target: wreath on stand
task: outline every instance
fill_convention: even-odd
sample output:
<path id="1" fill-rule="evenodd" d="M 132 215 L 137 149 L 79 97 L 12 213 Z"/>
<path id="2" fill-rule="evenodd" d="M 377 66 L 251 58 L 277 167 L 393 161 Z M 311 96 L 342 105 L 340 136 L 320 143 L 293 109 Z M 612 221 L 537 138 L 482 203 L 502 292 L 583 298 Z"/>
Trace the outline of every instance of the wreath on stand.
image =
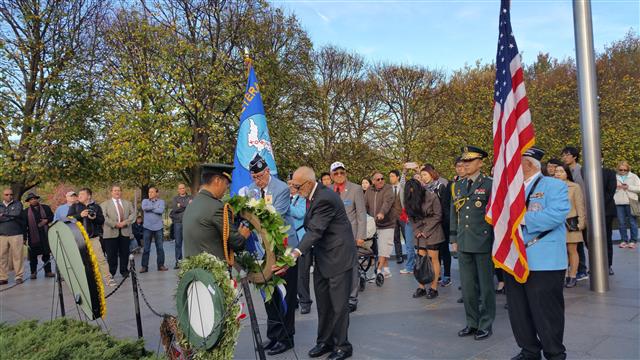
<path id="1" fill-rule="evenodd" d="M 195 334 L 189 322 L 191 311 L 183 299 L 192 294 L 194 287 L 182 284 L 186 281 L 180 281 L 178 288 L 178 308 L 179 319 L 173 316 L 166 316 L 161 325 L 162 341 L 169 359 L 231 359 L 234 355 L 236 342 L 240 331 L 240 321 L 246 317 L 239 299 L 240 295 L 237 285 L 241 273 L 260 290 L 267 301 L 271 301 L 272 295 L 277 287 L 285 284 L 285 280 L 274 274 L 271 269 L 272 265 L 285 266 L 295 266 L 295 261 L 287 247 L 287 232 L 289 228 L 273 206 L 265 203 L 264 199 L 257 200 L 241 196 L 226 199 L 225 209 L 249 222 L 249 228 L 257 234 L 265 253 L 264 259 L 257 259 L 253 253 L 246 251 L 239 252 L 236 256 L 227 249 L 226 242 L 233 217 L 225 216 L 223 233 L 226 258 L 220 259 L 206 252 L 180 261 L 179 279 L 194 280 L 191 284 L 201 281 L 209 295 L 213 296 L 213 313 L 206 326 L 202 325 L 203 332 L 210 335 L 204 335 L 196 329 Z M 229 269 L 231 265 L 235 270 L 231 275 Z M 209 276 L 214 277 L 207 282 Z"/>

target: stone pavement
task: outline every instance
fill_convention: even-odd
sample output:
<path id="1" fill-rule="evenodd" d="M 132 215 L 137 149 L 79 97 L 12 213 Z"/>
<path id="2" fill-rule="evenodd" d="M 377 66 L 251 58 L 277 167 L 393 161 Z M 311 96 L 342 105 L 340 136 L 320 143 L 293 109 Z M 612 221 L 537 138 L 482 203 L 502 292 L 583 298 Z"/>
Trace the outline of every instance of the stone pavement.
<path id="1" fill-rule="evenodd" d="M 493 327 L 494 335 L 486 341 L 476 341 L 471 338 L 457 338 L 456 333 L 465 326 L 463 306 L 455 302 L 459 296 L 457 262 L 453 260 L 453 285 L 440 290 L 440 296 L 433 300 L 411 298 L 415 285 L 412 275 L 400 275 L 398 266 L 393 262 L 393 276 L 380 288 L 370 283 L 361 294 L 358 311 L 351 315 L 350 340 L 354 347 L 354 359 L 508 359 L 518 352 L 504 307 L 505 295 L 497 295 L 497 316 Z M 640 359 L 640 283 L 639 250 L 624 250 L 616 247 L 614 251 L 614 268 L 616 275 L 610 278 L 611 291 L 601 295 L 589 291 L 588 281 L 582 281 L 576 289 L 565 289 L 566 315 L 565 344 L 571 359 Z M 52 279 L 44 279 L 42 272 L 39 278 L 0 294 L 0 322 L 14 322 L 26 319 L 48 320 L 56 315 L 57 305 L 52 313 L 52 300 L 57 301 Z M 132 297 L 131 281 L 127 280 L 121 289 L 108 300 L 108 314 L 102 326 L 106 325 L 110 334 L 123 338 L 135 338 L 137 334 Z M 176 284 L 175 270 L 159 273 L 152 266 L 150 272 L 140 275 L 142 287 L 151 305 L 161 313 L 175 313 L 174 295 Z M 315 344 L 317 320 L 314 305 L 309 315 L 297 315 L 296 323 L 295 350 L 270 359 L 307 359 L 307 351 Z M 159 327 L 161 319 L 152 314 L 141 299 L 145 343 L 149 350 L 158 351 L 159 347 Z M 236 352 L 236 359 L 256 359 L 248 318 L 243 324 Z M 258 294 L 253 295 L 263 338 L 266 331 L 266 316 Z M 78 314 L 67 289 L 65 288 L 65 305 L 68 316 L 77 318 Z M 164 243 L 168 267 L 173 265 L 173 243 Z M 153 249 L 150 264 L 156 262 Z M 140 255 L 136 255 L 136 264 L 140 263 Z"/>

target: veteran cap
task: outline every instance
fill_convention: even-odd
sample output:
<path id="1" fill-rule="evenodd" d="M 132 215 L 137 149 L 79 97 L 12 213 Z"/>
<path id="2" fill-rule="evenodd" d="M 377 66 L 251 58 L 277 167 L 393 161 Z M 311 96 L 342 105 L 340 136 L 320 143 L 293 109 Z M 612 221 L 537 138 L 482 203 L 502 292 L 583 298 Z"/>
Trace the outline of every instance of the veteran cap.
<path id="1" fill-rule="evenodd" d="M 488 157 L 488 153 L 481 149 L 477 147 L 473 146 L 465 146 L 460 149 L 462 153 L 460 157 L 462 161 L 470 161 L 478 159 L 483 159 L 487 157 Z"/>
<path id="2" fill-rule="evenodd" d="M 545 153 L 543 150 L 535 147 L 531 147 L 526 151 L 524 152 L 523 156 L 530 157 L 535 159 L 539 161 L 542 159 Z"/>
<path id="3" fill-rule="evenodd" d="M 258 154 L 256 154 L 249 164 L 249 171 L 252 173 L 259 173 L 263 171 L 268 168 L 268 166 L 265 160 Z"/>
<path id="4" fill-rule="evenodd" d="M 231 182 L 231 174 L 234 170 L 234 166 L 225 164 L 215 163 L 208 164 L 201 164 L 201 175 L 209 174 L 218 175 L 222 176 L 228 179 L 229 182 Z"/>
<path id="5" fill-rule="evenodd" d="M 344 170 L 346 170 L 345 165 L 341 162 L 335 162 L 331 164 L 330 168 L 330 172 L 333 172 L 341 168 Z"/>
<path id="6" fill-rule="evenodd" d="M 40 196 L 39 196 L 33 192 L 29 192 L 26 197 L 25 200 L 26 201 L 28 201 L 34 198 L 36 199 L 40 199 Z"/>

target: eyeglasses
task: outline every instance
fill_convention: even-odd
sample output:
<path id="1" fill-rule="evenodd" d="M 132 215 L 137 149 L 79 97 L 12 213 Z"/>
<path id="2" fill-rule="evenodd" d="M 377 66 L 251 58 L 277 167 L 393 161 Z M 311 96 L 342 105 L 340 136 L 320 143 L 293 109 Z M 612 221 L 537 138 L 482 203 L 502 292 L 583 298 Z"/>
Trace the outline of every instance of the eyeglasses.
<path id="1" fill-rule="evenodd" d="M 2 194 L 5 196 L 13 196 L 13 193 L 6 193 Z"/>
<path id="2" fill-rule="evenodd" d="M 372 180 L 374 181 L 378 182 L 376 181 L 382 181 L 385 179 L 381 177 L 382 178 L 377 178 Z"/>
<path id="3" fill-rule="evenodd" d="M 264 172 L 256 173 L 252 173 L 251 176 L 253 179 L 259 179 L 263 178 L 266 174 L 266 171 L 262 171 Z"/>
<path id="4" fill-rule="evenodd" d="M 618 169 L 618 171 L 623 172 L 627 172 L 630 170 L 628 169 Z"/>
<path id="5" fill-rule="evenodd" d="M 306 181 L 301 184 L 297 184 L 289 183 L 289 186 L 297 191 L 299 191 L 301 187 L 305 185 L 305 184 L 309 182 L 307 181 Z"/>
<path id="6" fill-rule="evenodd" d="M 337 176 L 339 175 L 341 176 L 346 175 L 346 171 L 335 171 L 333 174 Z"/>

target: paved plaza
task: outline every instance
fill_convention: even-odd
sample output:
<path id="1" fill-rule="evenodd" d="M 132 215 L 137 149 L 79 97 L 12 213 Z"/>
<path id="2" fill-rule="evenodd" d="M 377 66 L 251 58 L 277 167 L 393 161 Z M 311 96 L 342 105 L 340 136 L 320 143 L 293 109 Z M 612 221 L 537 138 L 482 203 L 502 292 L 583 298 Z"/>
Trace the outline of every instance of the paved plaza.
<path id="1" fill-rule="evenodd" d="M 457 261 L 453 260 L 453 285 L 440 290 L 440 296 L 433 300 L 410 298 L 416 284 L 412 276 L 399 274 L 399 267 L 392 263 L 393 276 L 380 288 L 370 283 L 360 295 L 360 303 L 357 311 L 350 318 L 349 338 L 354 347 L 354 359 L 508 359 L 518 352 L 510 327 L 507 312 L 503 306 L 506 300 L 505 295 L 497 295 L 497 314 L 493 329 L 494 335 L 486 341 L 476 341 L 471 338 L 458 338 L 456 333 L 465 326 L 463 305 L 455 302 L 459 295 Z M 617 275 L 610 277 L 610 291 L 605 294 L 596 294 L 590 291 L 588 281 L 582 281 L 577 288 L 565 289 L 566 316 L 565 344 L 570 359 L 640 359 L 640 283 L 639 250 L 614 248 L 614 269 Z M 44 278 L 41 272 L 39 278 L 0 294 L 0 320 L 12 323 L 26 319 L 49 320 L 52 316 L 53 280 Z M 137 335 L 131 283 L 128 279 L 121 289 L 108 299 L 108 313 L 104 323 L 97 323 L 117 337 L 134 339 Z M 159 274 L 153 266 L 148 273 L 140 275 L 141 285 L 152 307 L 162 313 L 175 313 L 174 295 L 177 277 L 174 270 Z M 314 305 L 310 314 L 296 316 L 295 350 L 270 359 L 306 359 L 308 350 L 315 344 L 317 319 Z M 148 350 L 159 351 L 159 327 L 161 319 L 153 314 L 141 301 L 145 343 Z M 243 324 L 236 351 L 236 359 L 256 359 L 248 318 Z M 254 291 L 253 296 L 263 338 L 266 331 L 266 315 L 258 294 Z M 65 304 L 68 316 L 77 318 L 78 314 L 69 293 L 65 287 Z M 164 245 L 168 266 L 173 264 L 173 242 Z M 136 264 L 140 263 L 140 255 L 136 255 Z M 150 263 L 154 265 L 155 257 L 153 253 Z"/>

